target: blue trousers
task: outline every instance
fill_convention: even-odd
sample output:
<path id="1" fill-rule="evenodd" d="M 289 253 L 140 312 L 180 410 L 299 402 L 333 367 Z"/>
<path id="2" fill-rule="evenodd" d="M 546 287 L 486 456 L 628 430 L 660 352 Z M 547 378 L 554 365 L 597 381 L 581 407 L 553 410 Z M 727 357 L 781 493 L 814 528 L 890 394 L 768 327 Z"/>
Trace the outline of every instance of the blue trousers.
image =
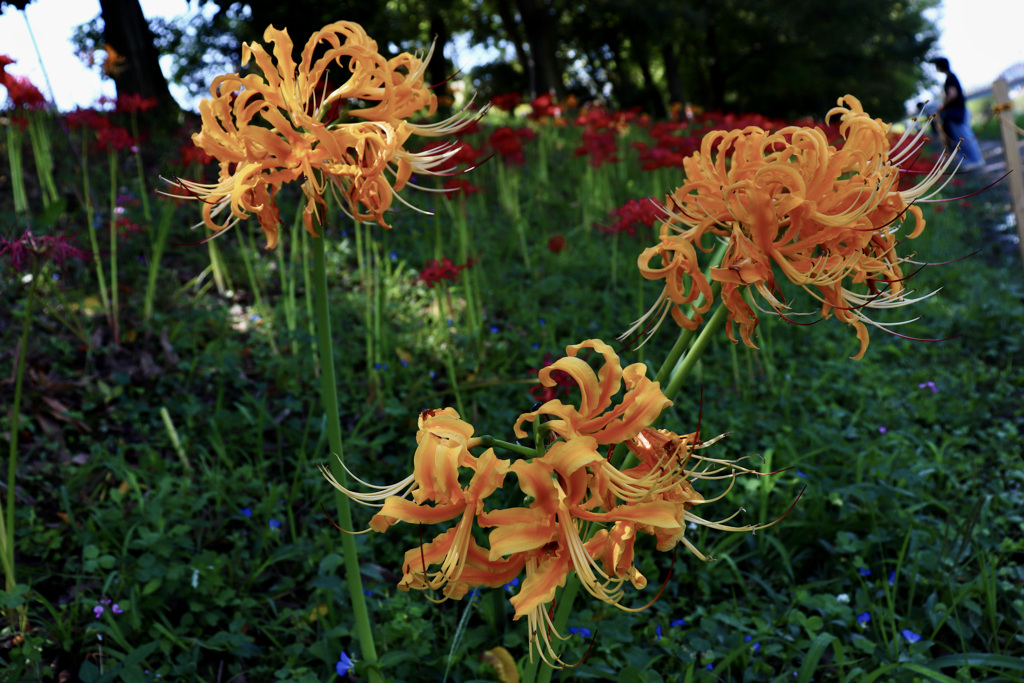
<path id="1" fill-rule="evenodd" d="M 942 121 L 943 126 L 950 140 L 950 145 L 955 147 L 959 141 L 960 147 L 958 153 L 964 156 L 964 164 L 969 165 L 981 163 L 983 159 L 981 151 L 970 124 L 970 114 L 965 110 L 962 122 L 956 123 L 943 116 Z"/>

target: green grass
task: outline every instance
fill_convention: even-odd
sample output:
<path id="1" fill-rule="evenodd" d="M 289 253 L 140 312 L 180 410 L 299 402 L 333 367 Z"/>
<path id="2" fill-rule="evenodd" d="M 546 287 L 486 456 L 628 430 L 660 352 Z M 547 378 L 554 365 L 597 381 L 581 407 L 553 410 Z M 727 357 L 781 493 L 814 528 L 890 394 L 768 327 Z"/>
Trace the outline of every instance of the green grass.
<path id="1" fill-rule="evenodd" d="M 660 426 L 686 432 L 730 433 L 717 447 L 724 456 L 760 455 L 771 477 L 743 480 L 705 515 L 719 519 L 743 506 L 738 524 L 776 519 L 803 497 L 780 524 L 754 535 L 695 531 L 691 539 L 716 561 L 657 553 L 651 543 L 638 543 L 637 564 L 651 586 L 626 602 L 643 605 L 666 582 L 660 601 L 636 616 L 578 597 L 569 625 L 593 630 L 593 641 L 573 636 L 565 661 L 584 660 L 559 680 L 680 681 L 1024 680 L 1024 462 L 1024 291 L 1015 249 L 993 239 L 992 226 L 1007 210 L 1000 187 L 966 201 L 925 207 L 929 228 L 913 245 L 921 261 L 967 260 L 926 268 L 910 282 L 919 292 L 942 291 L 888 319 L 921 316 L 900 332 L 941 342 L 913 342 L 874 331 L 864 360 L 851 361 L 858 345 L 852 330 L 832 319 L 807 328 L 763 317 L 755 351 L 717 338 Z M 23 403 L 16 503 L 18 590 L 0 595 L 4 608 L 26 607 L 30 629 L 20 634 L 10 623 L 0 637 L 5 674 L 12 680 L 149 681 L 328 681 L 341 650 L 355 650 L 330 488 L 314 466 L 330 458 L 321 428 L 300 231 L 283 231 L 281 253 L 265 252 L 254 220 L 217 242 L 235 290 L 222 294 L 213 286 L 206 246 L 190 246 L 196 206 L 179 207 L 162 263 L 153 318 L 142 320 L 150 238 L 145 231 L 126 236 L 119 251 L 123 344 L 114 347 L 104 317 L 95 313 L 96 281 L 92 264 L 71 263 L 58 281 L 46 279 L 49 312 L 34 317 Z M 544 128 L 527 149 L 527 165 L 501 170 L 519 179 L 517 196 L 499 196 L 499 158 L 467 176 L 486 191 L 466 199 L 464 226 L 437 198 L 405 193 L 437 218 L 399 213 L 390 232 L 332 219 L 327 252 L 348 466 L 370 482 L 390 484 L 409 473 L 419 411 L 460 402 L 477 432 L 511 440 L 512 422 L 535 403 L 528 390 L 546 355 L 589 337 L 613 338 L 654 301 L 658 288 L 637 283 L 636 256 L 652 237 L 607 236 L 589 225 L 629 199 L 666 193 L 682 179 L 678 171 L 641 172 L 632 151 L 623 163 L 587 172 L 585 159 L 574 156 L 579 130 Z M 395 589 L 404 552 L 421 542 L 418 528 L 402 527 L 357 537 L 384 672 L 395 681 L 497 680 L 478 655 L 500 644 L 522 661 L 527 637 L 501 590 L 439 605 Z M 27 290 L 18 274 L 5 270 L 0 281 L 0 402 L 10 406 L 14 352 Z M 445 256 L 475 263 L 446 294 L 415 281 L 427 260 Z M 81 225 L 82 211 L 68 202 L 62 212 L 32 213 L 34 231 Z M 623 357 L 657 366 L 674 339 L 667 324 L 648 345 Z M 92 348 L 61 326 L 54 313 L 81 320 Z M 11 233 L 25 224 L 5 198 L 2 209 Z M 57 167 L 60 187 L 77 187 L 73 167 Z M 545 248 L 555 234 L 567 238 L 560 254 Z M 172 421 L 181 452 L 164 422 L 162 408 Z M 136 222 L 142 209 L 125 201 Z M 0 432 L 11 430 L 5 409 Z"/>

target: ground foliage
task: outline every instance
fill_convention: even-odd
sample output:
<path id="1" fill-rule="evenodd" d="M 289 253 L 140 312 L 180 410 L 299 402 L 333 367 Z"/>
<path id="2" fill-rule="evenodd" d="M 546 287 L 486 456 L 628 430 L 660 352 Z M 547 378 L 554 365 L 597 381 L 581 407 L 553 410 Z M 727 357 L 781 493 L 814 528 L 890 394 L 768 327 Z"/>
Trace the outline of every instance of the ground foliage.
<path id="1" fill-rule="evenodd" d="M 854 363 L 855 335 L 832 319 L 806 328 L 764 316 L 754 351 L 717 338 L 660 427 L 730 436 L 719 445 L 733 456 L 750 455 L 769 477 L 742 480 L 716 508 L 722 517 L 742 506 L 741 523 L 771 521 L 800 501 L 779 525 L 755 535 L 696 532 L 694 541 L 716 559 L 708 564 L 638 546 L 638 564 L 652 585 L 632 603 L 643 604 L 666 582 L 661 600 L 635 616 L 578 598 L 567 661 L 584 660 L 559 680 L 1019 680 L 1024 674 L 1024 532 L 1021 433 L 1024 428 L 1024 292 L 1015 250 L 999 232 L 1007 201 L 999 187 L 975 197 L 926 207 L 929 229 L 915 244 L 921 261 L 962 261 L 923 269 L 911 282 L 920 291 L 943 290 L 910 310 L 922 319 L 900 331 L 945 342 L 915 342 L 874 332 L 866 358 Z M 94 264 L 80 261 L 40 271 L 45 308 L 33 316 L 22 407 L 16 503 L 18 587 L 0 596 L 6 611 L 27 608 L 30 630 L 21 634 L 9 623 L 0 642 L 6 675 L 14 680 L 320 681 L 334 679 L 339 652 L 354 650 L 330 488 L 315 467 L 330 458 L 321 429 L 300 229 L 293 225 L 276 252 L 266 252 L 253 220 L 216 241 L 229 283 L 215 288 L 208 247 L 194 243 L 195 206 L 153 197 L 155 215 L 172 211 L 170 243 L 160 261 L 154 315 L 144 321 L 142 297 L 157 235 L 141 216 L 134 157 L 122 152 L 118 205 L 139 230 L 125 230 L 117 250 L 122 306 L 120 345 L 97 306 Z M 522 148 L 492 146 L 493 159 L 464 177 L 483 191 L 469 196 L 406 195 L 435 217 L 399 212 L 390 233 L 333 218 L 327 230 L 336 362 L 340 372 L 348 466 L 370 482 L 391 483 L 409 472 L 419 410 L 457 404 L 478 432 L 509 439 L 515 416 L 532 408 L 535 371 L 573 342 L 618 334 L 652 302 L 657 290 L 639 285 L 635 258 L 652 233 L 645 224 L 615 232 L 611 210 L 642 196 L 661 196 L 680 183 L 679 168 L 640 168 L 649 131 L 634 121 L 608 151 L 584 145 L 583 128 L 547 120 L 516 137 Z M 522 660 L 527 638 L 500 591 L 441 605 L 395 590 L 403 553 L 420 542 L 419 530 L 401 527 L 357 539 L 382 663 L 392 680 L 497 680 L 478 655 L 501 644 Z M 62 231 L 85 241 L 82 184 L 58 120 L 50 122 L 62 200 L 44 213 L 28 164 L 30 216 L 16 216 L 4 192 L 4 236 Z M 28 288 L 22 273 L 5 267 L 0 278 L 0 363 L 13 368 Z M 145 179 L 186 171 L 178 162 L 182 138 L 144 142 Z M 667 325 L 641 350 L 624 351 L 624 359 L 658 365 L 675 336 Z M 432 258 L 465 265 L 456 283 L 419 278 Z M 482 149 L 500 124 L 527 125 L 500 115 L 466 140 Z M 95 154 L 86 161 L 102 197 L 106 158 Z M 965 195 L 984 181 L 971 176 L 947 189 L 946 196 Z M 12 405 L 13 373 L 3 370 L 0 404 Z M 74 336 L 60 319 L 80 321 L 85 339 Z M 0 429 L 9 438 L 11 421 L 5 409 Z"/>

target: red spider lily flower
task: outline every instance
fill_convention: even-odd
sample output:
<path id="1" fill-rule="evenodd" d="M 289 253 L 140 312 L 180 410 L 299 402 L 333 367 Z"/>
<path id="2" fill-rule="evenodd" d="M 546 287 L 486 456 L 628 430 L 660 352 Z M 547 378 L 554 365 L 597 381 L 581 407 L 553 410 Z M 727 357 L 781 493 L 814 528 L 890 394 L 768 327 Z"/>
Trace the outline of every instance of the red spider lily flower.
<path id="1" fill-rule="evenodd" d="M 119 94 L 116 101 L 116 111 L 122 113 L 143 113 L 152 109 L 158 105 L 158 99 L 154 97 L 144 98 L 138 94 Z"/>
<path id="2" fill-rule="evenodd" d="M 535 135 L 529 128 L 513 128 L 506 126 L 495 129 L 489 137 L 489 142 L 492 148 L 501 155 L 503 159 L 518 165 L 525 164 L 522 140 L 534 139 Z"/>
<path id="3" fill-rule="evenodd" d="M 415 124 L 409 120 L 419 112 L 435 113 L 438 99 L 425 83 L 425 71 L 433 50 L 423 58 L 405 52 L 389 60 L 380 55 L 376 44 L 357 23 L 335 22 L 316 32 L 306 43 L 299 64 L 293 60 L 293 43 L 286 30 L 267 27 L 263 42 L 273 43 L 273 57 L 261 43 L 243 44 L 242 65 L 254 60 L 261 73 L 219 75 L 211 84 L 211 97 L 199 105 L 204 128 L 192 140 L 221 163 L 217 184 L 176 181 L 203 202 L 203 224 L 218 233 L 255 214 L 266 237 L 268 249 L 277 246 L 280 216 L 274 198 L 285 183 L 300 182 L 306 201 L 302 219 L 308 233 L 317 237 L 315 226 L 328 206 L 324 196 L 330 187 L 343 200 L 342 209 L 354 219 L 390 228 L 384 217 L 413 175 L 446 174 L 450 169 L 451 146 L 427 152 L 411 153 L 404 147 L 411 136 L 440 137 L 456 132 L 473 118 L 464 111 L 436 124 Z M 332 62 L 350 68 L 346 82 L 329 92 L 319 88 L 324 72 Z M 335 104 L 341 101 L 366 104 L 346 111 L 350 122 L 327 118 Z M 324 55 L 316 51 L 322 42 L 329 47 Z M 231 215 L 217 222 L 225 211 Z"/>
<path id="4" fill-rule="evenodd" d="M 95 145 L 95 149 L 102 151 L 117 151 L 130 148 L 137 143 L 128 130 L 119 126 L 111 125 L 103 128 L 97 129 L 97 139 Z"/>
<path id="5" fill-rule="evenodd" d="M 108 128 L 112 125 L 108 117 L 101 112 L 90 108 L 85 109 L 77 108 L 75 110 L 65 114 L 64 117 L 70 129 L 75 130 L 86 128 L 95 131 Z"/>
<path id="6" fill-rule="evenodd" d="M 41 92 L 27 77 L 4 73 L 0 82 L 6 88 L 14 109 L 40 109 L 45 107 L 47 101 Z"/>
<path id="7" fill-rule="evenodd" d="M 552 93 L 546 93 L 538 96 L 531 101 L 530 105 L 533 111 L 527 117 L 533 119 L 541 119 L 560 116 L 561 112 L 561 108 L 555 103 Z"/>
<path id="8" fill-rule="evenodd" d="M 564 248 L 566 244 L 566 238 L 561 235 L 556 235 L 549 239 L 547 246 L 548 250 L 554 253 L 560 253 Z"/>
<path id="9" fill-rule="evenodd" d="M 455 196 L 461 194 L 467 196 L 482 192 L 482 188 L 474 185 L 464 178 L 459 177 L 457 178 L 450 178 L 443 183 L 443 189 L 447 190 L 445 197 L 450 200 Z"/>
<path id="10" fill-rule="evenodd" d="M 607 162 L 618 162 L 616 132 L 609 130 L 600 131 L 591 129 L 585 129 L 582 136 L 582 144 L 573 151 L 576 156 L 588 156 L 590 166 L 597 168 Z"/>
<path id="11" fill-rule="evenodd" d="M 62 267 L 67 261 L 73 258 L 87 260 L 92 257 L 90 253 L 78 248 L 75 238 L 61 233 L 53 235 L 34 235 L 31 230 L 26 230 L 21 236 L 13 240 L 0 238 L 0 259 L 6 259 L 13 270 L 20 272 L 30 265 L 33 259 L 44 260 L 52 260 L 58 267 Z"/>
<path id="12" fill-rule="evenodd" d="M 636 236 L 638 223 L 653 227 L 655 222 L 668 217 L 663 207 L 652 199 L 646 198 L 640 201 L 632 199 L 622 206 L 611 210 L 609 214 L 615 221 L 610 227 L 598 226 L 600 231 L 612 234 L 624 232 L 630 236 Z"/>
<path id="13" fill-rule="evenodd" d="M 517 92 L 496 95 L 491 98 L 491 105 L 496 108 L 510 112 L 514 110 L 522 101 L 521 93 Z"/>
<path id="14" fill-rule="evenodd" d="M 468 261 L 464 264 L 456 266 L 450 258 L 444 257 L 440 262 L 435 259 L 428 261 L 426 265 L 416 280 L 426 284 L 429 288 L 433 288 L 435 285 L 443 280 L 447 280 L 453 283 L 458 281 L 459 273 L 463 270 L 472 266 L 472 261 Z"/>

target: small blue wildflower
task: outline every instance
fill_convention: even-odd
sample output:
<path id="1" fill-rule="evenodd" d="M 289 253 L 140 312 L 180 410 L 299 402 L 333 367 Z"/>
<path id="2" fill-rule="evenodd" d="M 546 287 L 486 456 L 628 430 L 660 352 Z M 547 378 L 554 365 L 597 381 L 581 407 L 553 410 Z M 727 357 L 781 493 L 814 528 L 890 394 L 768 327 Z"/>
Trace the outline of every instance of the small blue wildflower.
<path id="1" fill-rule="evenodd" d="M 491 326 L 490 328 L 490 332 L 493 334 L 495 334 L 499 332 L 500 331 L 498 327 L 496 326 Z"/>
<path id="2" fill-rule="evenodd" d="M 448 326 L 452 326 L 453 324 L 453 320 L 449 318 L 447 321 Z"/>
<path id="3" fill-rule="evenodd" d="M 539 343 L 534 343 L 531 345 L 534 350 L 539 349 Z"/>
<path id="4" fill-rule="evenodd" d="M 586 627 L 571 627 L 568 629 L 570 634 L 578 634 L 585 638 L 589 638 L 593 635 L 590 629 Z"/>
<path id="5" fill-rule="evenodd" d="M 363 589 L 363 594 L 367 596 L 368 597 L 372 597 L 373 595 L 373 591 L 368 589 Z"/>
<path id="6" fill-rule="evenodd" d="M 60 274 L 55 272 L 54 272 L 52 276 L 54 280 L 59 280 L 60 278 Z"/>
<path id="7" fill-rule="evenodd" d="M 935 381 L 929 381 L 924 383 L 920 383 L 918 386 L 919 389 L 923 389 L 928 388 L 934 393 L 939 393 L 939 391 L 934 382 Z"/>
<path id="8" fill-rule="evenodd" d="M 336 672 L 339 677 L 343 677 L 347 675 L 349 671 L 353 668 L 354 663 L 346 653 L 343 650 L 340 655 L 339 660 L 336 664 Z"/>
<path id="9" fill-rule="evenodd" d="M 519 584 L 519 578 L 518 577 L 511 579 L 513 580 L 506 584 L 504 587 L 507 592 L 512 592 L 513 588 L 517 587 Z"/>
<path id="10" fill-rule="evenodd" d="M 274 519 L 270 519 L 268 523 L 271 529 L 275 529 L 280 528 L 281 524 L 278 520 Z"/>
<path id="11" fill-rule="evenodd" d="M 246 517 L 252 517 L 252 510 L 248 507 L 241 509 L 241 514 Z"/>
<path id="12" fill-rule="evenodd" d="M 662 629 L 661 625 L 657 625 L 656 628 L 656 641 L 660 640 L 662 637 Z"/>
<path id="13" fill-rule="evenodd" d="M 398 256 L 397 252 L 390 252 L 388 257 L 392 260 L 397 260 Z"/>
<path id="14" fill-rule="evenodd" d="M 862 613 L 857 617 L 858 622 L 862 624 L 868 624 L 871 620 L 871 616 L 869 612 L 866 611 Z"/>
<path id="15" fill-rule="evenodd" d="M 115 614 L 121 614 L 125 611 L 116 603 L 115 602 L 112 606 L 112 612 Z"/>
<path id="16" fill-rule="evenodd" d="M 904 629 L 901 633 L 906 640 L 911 644 L 916 643 L 921 640 L 921 635 L 917 634 L 909 629 Z"/>
<path id="17" fill-rule="evenodd" d="M 858 571 L 861 576 L 866 577 L 871 576 L 872 574 L 871 570 L 866 568 L 859 568 Z"/>
<path id="18" fill-rule="evenodd" d="M 883 435 L 887 433 L 887 429 L 885 426 L 881 426 L 878 428 L 878 432 Z"/>
<path id="19" fill-rule="evenodd" d="M 895 570 L 894 570 L 890 572 L 889 579 L 889 585 L 894 585 L 896 574 Z"/>
<path id="20" fill-rule="evenodd" d="M 437 376 L 435 371 L 430 371 L 429 375 L 431 379 L 436 379 L 436 375 Z"/>
<path id="21" fill-rule="evenodd" d="M 713 671 L 714 670 L 714 666 L 713 663 L 708 663 L 705 668 L 709 671 Z"/>
<path id="22" fill-rule="evenodd" d="M 749 642 L 752 640 L 752 636 L 748 634 L 744 638 L 744 642 Z"/>
<path id="23" fill-rule="evenodd" d="M 406 360 L 405 359 L 401 359 L 400 361 L 403 367 L 407 367 L 409 366 L 409 362 Z"/>
<path id="24" fill-rule="evenodd" d="M 760 649 L 760 641 L 753 643 L 752 650 L 754 653 L 758 653 Z"/>
<path id="25" fill-rule="evenodd" d="M 96 605 L 93 609 L 94 615 L 96 619 L 100 618 L 105 610 L 105 608 L 101 605 Z"/>
<path id="26" fill-rule="evenodd" d="M 807 477 L 807 475 L 801 471 L 799 470 L 796 471 L 796 472 L 798 476 L 799 476 L 806 479 Z"/>
<path id="27" fill-rule="evenodd" d="M 255 323 L 260 321 L 261 320 L 261 316 L 255 313 L 250 316 L 250 322 L 254 322 Z"/>
<path id="28" fill-rule="evenodd" d="M 374 365 L 374 369 L 380 371 L 386 371 L 389 367 L 385 364 L 379 363 L 375 363 Z"/>
<path id="29" fill-rule="evenodd" d="M 672 627 L 681 627 L 686 625 L 686 620 L 682 619 L 671 620 L 670 625 Z"/>
<path id="30" fill-rule="evenodd" d="M 543 318 L 539 318 L 538 323 L 542 326 L 546 325 L 546 320 Z"/>

